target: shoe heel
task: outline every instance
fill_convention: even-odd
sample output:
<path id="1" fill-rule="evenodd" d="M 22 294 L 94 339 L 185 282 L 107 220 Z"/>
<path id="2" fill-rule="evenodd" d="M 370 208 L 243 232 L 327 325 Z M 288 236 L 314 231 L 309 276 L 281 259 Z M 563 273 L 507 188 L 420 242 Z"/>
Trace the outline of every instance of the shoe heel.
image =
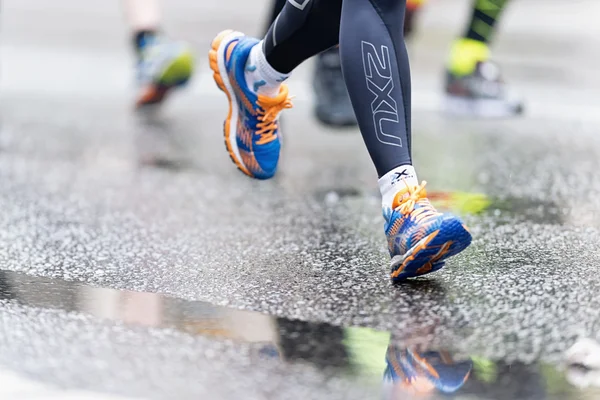
<path id="1" fill-rule="evenodd" d="M 226 87 L 230 84 L 226 84 L 224 78 L 229 82 L 227 76 L 223 77 L 219 65 L 220 57 L 226 58 L 227 54 L 218 54 L 222 51 L 221 46 L 225 40 L 231 39 L 238 37 L 244 36 L 242 33 L 231 30 L 226 30 L 221 32 L 213 39 L 209 53 L 209 65 L 213 72 L 213 78 L 219 89 L 225 93 L 228 99 L 229 105 L 228 114 L 223 125 L 224 141 L 226 149 L 232 161 L 241 172 L 253 178 L 253 176 L 244 165 L 242 160 L 236 156 L 236 151 L 234 150 L 235 142 L 235 138 L 230 130 L 235 129 L 235 121 L 232 122 L 235 94 Z M 223 62 L 227 60 L 220 59 Z"/>
<path id="2" fill-rule="evenodd" d="M 226 92 L 225 85 L 221 76 L 218 64 L 218 51 L 221 44 L 224 39 L 235 31 L 231 30 L 224 30 L 217 35 L 213 40 L 211 44 L 211 48 L 209 51 L 209 65 L 213 72 L 213 77 L 215 82 L 221 91 Z"/>

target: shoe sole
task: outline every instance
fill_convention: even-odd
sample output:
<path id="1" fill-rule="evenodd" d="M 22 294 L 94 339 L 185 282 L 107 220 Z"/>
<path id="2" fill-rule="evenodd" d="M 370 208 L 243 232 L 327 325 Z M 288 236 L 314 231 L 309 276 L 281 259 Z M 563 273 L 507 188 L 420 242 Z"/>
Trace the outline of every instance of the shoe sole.
<path id="1" fill-rule="evenodd" d="M 444 102 L 445 113 L 456 116 L 462 116 L 486 118 L 500 118 L 515 117 L 523 114 L 523 108 L 522 104 L 514 105 L 509 104 L 505 101 L 492 99 L 472 99 L 458 96 L 446 95 Z"/>
<path id="2" fill-rule="evenodd" d="M 224 123 L 224 140 L 226 149 L 230 157 L 233 162 L 241 172 L 251 177 L 255 177 L 250 172 L 243 162 L 238 149 L 236 136 L 236 130 L 231 127 L 237 127 L 238 119 L 238 113 L 237 104 L 233 101 L 236 97 L 227 73 L 225 62 L 225 49 L 227 45 L 232 40 L 238 37 L 245 36 L 241 33 L 230 30 L 227 30 L 220 33 L 213 39 L 209 53 L 209 65 L 213 72 L 213 78 L 219 89 L 226 94 L 229 104 L 229 108 L 227 117 Z"/>
<path id="3" fill-rule="evenodd" d="M 443 222 L 439 229 L 424 238 L 403 255 L 393 257 L 391 261 L 391 279 L 396 282 L 434 272 L 442 268 L 445 264 L 446 259 L 459 253 L 465 249 L 470 245 L 472 238 L 467 228 L 459 220 L 454 219 Z"/>
<path id="4" fill-rule="evenodd" d="M 182 86 L 188 82 L 193 72 L 193 54 L 189 51 L 185 51 L 166 67 L 155 82 L 143 88 L 136 102 L 136 107 L 142 107 L 148 105 L 154 105 L 162 102 L 171 90 Z"/>
<path id="5" fill-rule="evenodd" d="M 143 88 L 136 102 L 136 108 L 140 108 L 146 106 L 155 105 L 161 103 L 164 99 L 171 88 L 152 84 Z"/>

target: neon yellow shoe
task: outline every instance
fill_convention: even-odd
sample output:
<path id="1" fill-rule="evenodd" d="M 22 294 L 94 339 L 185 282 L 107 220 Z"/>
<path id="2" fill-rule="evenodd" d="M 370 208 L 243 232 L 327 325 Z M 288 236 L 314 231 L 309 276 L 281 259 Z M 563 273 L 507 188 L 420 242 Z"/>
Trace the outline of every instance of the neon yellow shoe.
<path id="1" fill-rule="evenodd" d="M 160 36 L 158 37 L 152 37 L 150 42 L 145 44 L 141 52 L 141 57 L 137 67 L 138 76 L 138 80 L 141 86 L 141 90 L 136 102 L 137 107 L 153 104 L 161 103 L 165 97 L 172 89 L 181 87 L 188 83 L 192 75 L 194 65 L 194 61 L 191 49 L 187 44 L 180 42 L 173 42 Z"/>

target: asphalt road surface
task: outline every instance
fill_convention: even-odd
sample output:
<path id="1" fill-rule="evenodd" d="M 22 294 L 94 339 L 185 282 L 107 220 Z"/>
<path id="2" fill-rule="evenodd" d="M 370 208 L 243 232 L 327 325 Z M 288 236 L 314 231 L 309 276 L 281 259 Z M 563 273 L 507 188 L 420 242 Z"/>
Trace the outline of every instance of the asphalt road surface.
<path id="1" fill-rule="evenodd" d="M 383 378 L 401 360 L 443 355 L 446 373 L 464 380 L 453 396 L 458 399 L 596 399 L 600 394 L 588 365 L 569 370 L 564 353 L 581 338 L 600 339 L 600 113 L 600 34 L 598 1 L 518 1 L 507 11 L 495 54 L 509 82 L 527 100 L 524 118 L 488 121 L 449 118 L 439 111 L 441 70 L 449 43 L 465 16 L 467 1 L 434 1 L 420 19 L 418 38 L 411 44 L 414 90 L 413 143 L 417 170 L 437 206 L 462 214 L 473 232 L 474 244 L 440 272 L 401 286 L 391 285 L 375 174 L 357 130 L 327 130 L 312 120 L 310 62 L 300 68 L 290 82 L 296 106 L 284 116 L 285 145 L 278 177 L 268 182 L 251 181 L 234 169 L 222 145 L 221 126 L 226 103 L 209 77 L 205 54 L 212 36 L 225 27 L 256 34 L 262 30 L 266 1 L 225 0 L 220 2 L 173 0 L 164 3 L 166 32 L 193 43 L 199 58 L 194 83 L 153 116 L 133 114 L 134 75 L 130 39 L 117 2 L 14 0 L 3 3 L 0 27 L 0 398 L 5 399 L 130 399 L 354 399 L 381 398 L 382 391 L 394 399 L 412 398 L 416 388 Z M 437 398 L 434 389 L 421 382 L 429 398 Z"/>

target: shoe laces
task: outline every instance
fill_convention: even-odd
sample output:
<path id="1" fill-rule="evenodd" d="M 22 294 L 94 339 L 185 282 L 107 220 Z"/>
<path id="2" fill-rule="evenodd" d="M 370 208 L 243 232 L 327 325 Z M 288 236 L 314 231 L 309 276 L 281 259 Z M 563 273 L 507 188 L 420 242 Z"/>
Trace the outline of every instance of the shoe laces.
<path id="1" fill-rule="evenodd" d="M 257 109 L 259 122 L 257 124 L 257 132 L 261 137 L 256 143 L 260 145 L 269 143 L 276 139 L 276 131 L 278 128 L 277 118 L 281 111 L 288 109 L 293 107 L 292 98 L 288 96 L 288 87 L 282 84 L 278 95 L 274 97 L 270 97 L 258 95 L 257 103 L 259 107 L 258 111 Z"/>
<path id="2" fill-rule="evenodd" d="M 407 188 L 397 193 L 392 204 L 393 209 L 398 210 L 404 215 L 410 215 L 415 218 L 417 222 L 440 214 L 431 204 L 427 198 L 427 194 L 425 188 L 427 182 L 423 181 L 421 185 L 414 186 L 410 186 L 407 184 L 405 179 L 403 180 Z M 417 204 L 419 207 L 415 208 Z"/>

